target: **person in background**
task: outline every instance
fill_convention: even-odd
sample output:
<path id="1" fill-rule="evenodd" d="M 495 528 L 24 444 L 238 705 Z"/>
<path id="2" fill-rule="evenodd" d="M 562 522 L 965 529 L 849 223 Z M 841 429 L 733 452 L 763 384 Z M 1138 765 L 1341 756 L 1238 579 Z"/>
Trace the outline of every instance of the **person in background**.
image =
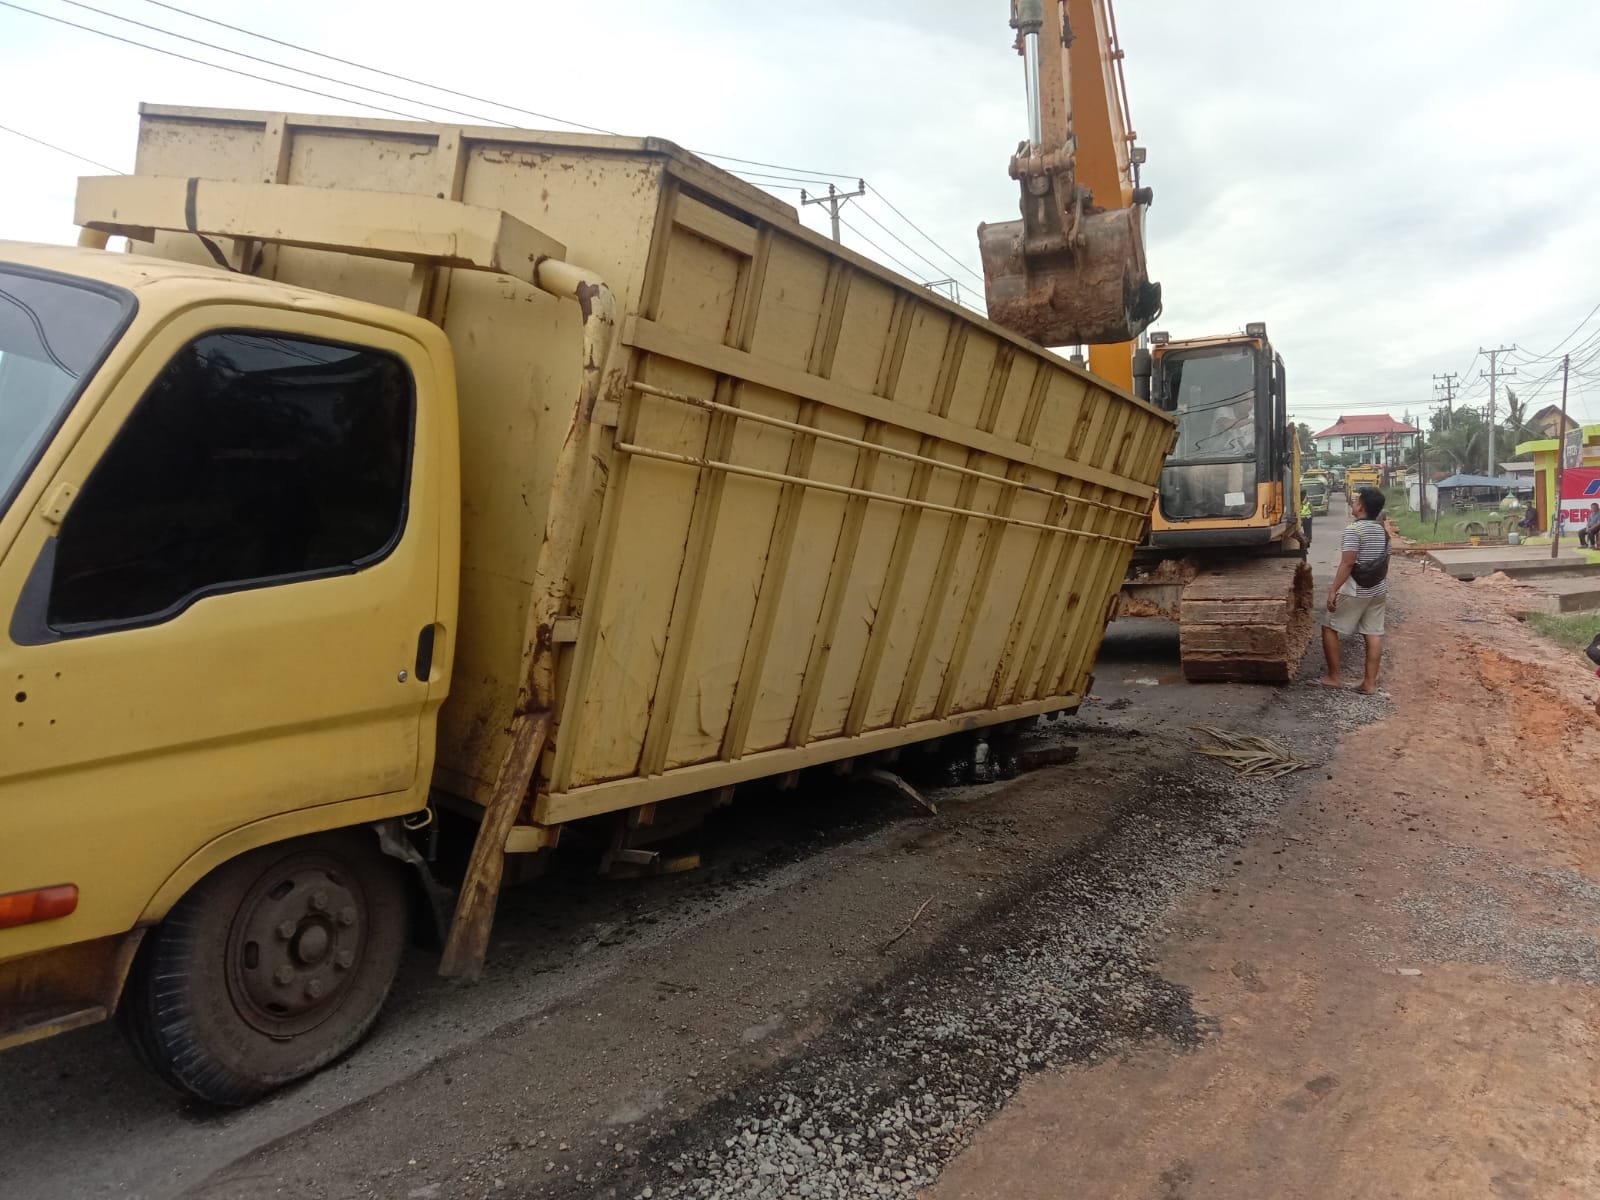
<path id="1" fill-rule="evenodd" d="M 1306 492 L 1303 488 L 1300 493 L 1300 515 L 1301 539 L 1303 547 L 1308 548 L 1312 545 L 1313 515 L 1311 504 Z"/>
<path id="2" fill-rule="evenodd" d="M 1600 549 L 1600 503 L 1592 503 L 1585 523 L 1578 532 L 1578 538 L 1580 547 L 1591 549 Z"/>
<path id="3" fill-rule="evenodd" d="M 1365 643 L 1365 667 L 1360 692 L 1375 694 L 1382 652 L 1388 584 L 1389 536 L 1380 518 L 1386 500 L 1382 491 L 1372 487 L 1361 487 L 1354 498 L 1352 514 L 1355 519 L 1344 531 L 1340 563 L 1328 594 L 1321 636 L 1328 670 L 1318 683 L 1334 688 L 1342 687 L 1340 648 L 1340 636 L 1361 633 Z"/>
<path id="4" fill-rule="evenodd" d="M 1535 504 L 1529 503 L 1524 512 L 1523 516 L 1516 527 L 1530 535 L 1537 532 L 1539 527 L 1537 508 Z"/>

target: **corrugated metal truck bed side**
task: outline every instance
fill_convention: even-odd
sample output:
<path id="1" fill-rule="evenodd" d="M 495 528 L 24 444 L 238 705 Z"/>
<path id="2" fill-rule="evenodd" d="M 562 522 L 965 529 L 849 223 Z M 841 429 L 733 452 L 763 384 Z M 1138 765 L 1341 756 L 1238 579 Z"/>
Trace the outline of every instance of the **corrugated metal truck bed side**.
<path id="1" fill-rule="evenodd" d="M 142 121 L 138 172 L 438 195 L 507 211 L 566 244 L 570 260 L 605 275 L 620 302 L 624 389 L 615 410 L 596 414 L 594 487 L 576 512 L 548 514 L 549 473 L 578 388 L 578 322 L 555 301 L 508 279 L 442 272 L 431 303 L 458 357 L 463 452 L 463 595 L 455 689 L 443 713 L 439 782 L 481 802 L 493 785 L 531 648 L 522 630 L 546 519 L 581 521 L 584 546 L 559 644 L 558 723 L 540 770 L 533 820 L 550 825 L 1078 704 L 1171 437 L 1165 415 L 920 287 L 804 230 L 790 208 L 663 142 L 530 132 L 146 107 Z M 285 247 L 260 267 L 297 284 L 401 304 L 407 267 Z M 165 237 L 160 253 L 206 259 L 204 250 Z"/>

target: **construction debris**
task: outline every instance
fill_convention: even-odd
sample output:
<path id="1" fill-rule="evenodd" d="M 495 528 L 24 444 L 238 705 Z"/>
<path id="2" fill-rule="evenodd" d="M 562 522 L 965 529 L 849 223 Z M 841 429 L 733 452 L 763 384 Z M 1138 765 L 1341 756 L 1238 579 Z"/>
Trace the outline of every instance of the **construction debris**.
<path id="1" fill-rule="evenodd" d="M 1256 735 L 1235 733 L 1208 726 L 1197 726 L 1193 731 L 1221 744 L 1195 747 L 1198 753 L 1221 760 L 1240 774 L 1272 779 L 1316 765 L 1297 758 L 1281 743 Z"/>

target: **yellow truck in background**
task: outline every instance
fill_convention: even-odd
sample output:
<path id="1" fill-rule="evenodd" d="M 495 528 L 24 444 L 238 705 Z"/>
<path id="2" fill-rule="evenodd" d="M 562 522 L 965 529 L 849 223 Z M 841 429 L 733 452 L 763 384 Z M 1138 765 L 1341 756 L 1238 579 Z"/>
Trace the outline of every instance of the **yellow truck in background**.
<path id="1" fill-rule="evenodd" d="M 1363 487 L 1382 488 L 1382 468 L 1375 464 L 1361 464 L 1346 468 L 1344 485 L 1347 501 L 1353 505 L 1356 494 Z"/>
<path id="2" fill-rule="evenodd" d="M 1303 472 L 1301 479 L 1301 487 L 1306 496 L 1313 516 L 1328 515 L 1330 488 L 1327 473 L 1319 468 Z"/>
<path id="3" fill-rule="evenodd" d="M 1173 434 L 1169 417 L 1032 344 L 802 228 L 790 207 L 660 140 L 144 106 L 135 175 L 80 181 L 77 249 L 0 242 L 0 674 L 0 1047 L 119 1015 L 141 1058 L 177 1089 L 217 1104 L 241 1104 L 325 1064 L 359 1041 L 383 1005 L 413 917 L 438 910 L 448 930 L 441 971 L 471 977 L 481 964 L 506 859 L 553 847 L 569 821 L 613 821 L 632 855 L 677 807 L 725 803 L 735 786 L 1077 707 Z M 432 874 L 452 838 L 466 862 L 453 895 Z"/>

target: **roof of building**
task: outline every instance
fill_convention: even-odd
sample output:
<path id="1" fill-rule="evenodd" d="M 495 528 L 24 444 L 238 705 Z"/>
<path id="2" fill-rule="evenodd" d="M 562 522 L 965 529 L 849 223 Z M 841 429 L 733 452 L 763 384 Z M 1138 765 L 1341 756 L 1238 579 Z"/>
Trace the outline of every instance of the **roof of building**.
<path id="1" fill-rule="evenodd" d="M 1352 416 L 1341 415 L 1334 425 L 1312 436 L 1318 439 L 1328 437 L 1404 433 L 1416 434 L 1422 432 L 1417 427 L 1397 421 L 1387 414 L 1360 414 Z"/>
<path id="2" fill-rule="evenodd" d="M 1456 474 L 1439 481 L 1436 486 L 1442 489 L 1459 487 L 1482 488 L 1489 487 L 1511 489 L 1518 487 L 1521 481 L 1509 478 L 1487 476 L 1472 474 Z"/>

